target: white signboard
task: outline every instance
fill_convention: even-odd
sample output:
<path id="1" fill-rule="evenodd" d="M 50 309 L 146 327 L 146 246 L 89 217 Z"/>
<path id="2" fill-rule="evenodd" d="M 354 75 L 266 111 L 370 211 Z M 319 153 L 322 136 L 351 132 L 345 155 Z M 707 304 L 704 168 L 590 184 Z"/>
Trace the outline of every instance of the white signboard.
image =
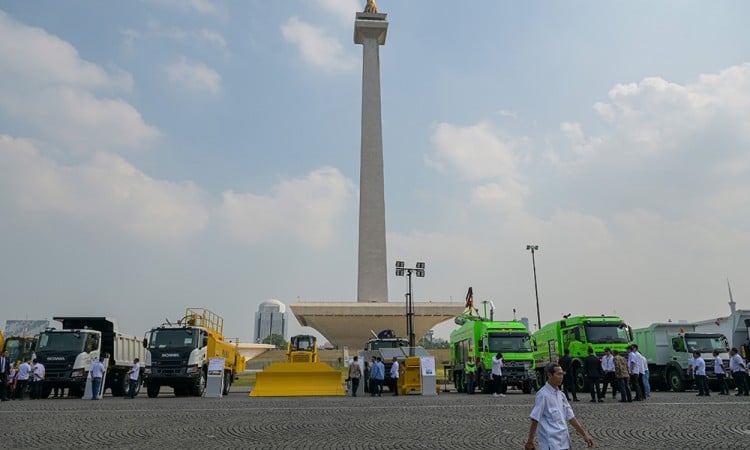
<path id="1" fill-rule="evenodd" d="M 422 374 L 424 376 L 436 376 L 435 367 L 435 361 L 434 357 L 430 356 L 428 357 L 420 357 L 420 362 Z"/>
<path id="2" fill-rule="evenodd" d="M 208 377 L 215 376 L 223 376 L 224 365 L 226 359 L 218 357 L 209 359 L 208 370 Z"/>
<path id="3" fill-rule="evenodd" d="M 204 397 L 215 398 L 221 398 L 223 393 L 224 373 L 224 369 L 225 359 L 220 357 L 210 358 L 209 361 L 207 374 L 206 387 L 204 393 Z"/>

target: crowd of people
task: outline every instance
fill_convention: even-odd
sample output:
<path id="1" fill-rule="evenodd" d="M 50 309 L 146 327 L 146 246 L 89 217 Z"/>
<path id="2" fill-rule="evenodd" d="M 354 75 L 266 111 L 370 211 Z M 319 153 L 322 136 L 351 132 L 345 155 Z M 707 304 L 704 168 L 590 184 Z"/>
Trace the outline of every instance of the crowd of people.
<path id="1" fill-rule="evenodd" d="M 0 357 L 0 398 L 2 401 L 15 400 L 23 400 L 27 393 L 30 399 L 38 399 L 42 398 L 42 383 L 46 374 L 44 365 L 40 362 L 30 357 L 25 358 L 21 361 L 11 362 L 7 350 Z"/>

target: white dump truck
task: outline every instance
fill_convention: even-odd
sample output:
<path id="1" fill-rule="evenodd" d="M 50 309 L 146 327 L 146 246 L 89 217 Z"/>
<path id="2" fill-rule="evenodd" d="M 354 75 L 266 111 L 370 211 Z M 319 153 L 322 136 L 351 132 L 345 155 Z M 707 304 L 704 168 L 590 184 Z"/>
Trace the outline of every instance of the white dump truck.
<path id="1" fill-rule="evenodd" d="M 83 397 L 87 377 L 92 362 L 102 356 L 109 359 L 104 389 L 109 388 L 113 396 L 122 396 L 126 394 L 128 386 L 128 371 L 132 368 L 134 358 L 139 358 L 142 363 L 145 359 L 145 351 L 140 338 L 123 334 L 119 331 L 115 320 L 107 317 L 53 317 L 62 324 L 62 331 L 51 327 L 39 334 L 36 350 L 36 359 L 45 365 L 46 375 L 42 389 L 42 397 L 47 398 L 54 387 L 68 388 L 70 395 Z"/>
<path id="2" fill-rule="evenodd" d="M 693 376 L 688 374 L 688 367 L 694 351 L 699 351 L 706 364 L 706 373 L 710 383 L 715 382 L 713 350 L 718 350 L 723 361 L 724 369 L 728 371 L 728 340 L 722 333 L 710 333 L 696 332 L 695 324 L 689 323 L 654 323 L 647 327 L 633 330 L 634 342 L 638 344 L 640 353 L 647 358 L 650 375 L 649 380 L 652 388 L 664 390 L 683 391 L 691 386 L 694 381 Z"/>

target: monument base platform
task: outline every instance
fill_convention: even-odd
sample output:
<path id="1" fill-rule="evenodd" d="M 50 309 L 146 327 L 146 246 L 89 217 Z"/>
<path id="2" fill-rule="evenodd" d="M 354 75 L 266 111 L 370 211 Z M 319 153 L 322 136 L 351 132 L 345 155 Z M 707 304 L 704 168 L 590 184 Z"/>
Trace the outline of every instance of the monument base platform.
<path id="1" fill-rule="evenodd" d="M 384 329 L 393 329 L 399 337 L 407 338 L 406 325 L 406 307 L 404 303 L 384 302 L 375 303 L 359 302 L 300 302 L 289 305 L 300 325 L 312 327 L 323 335 L 329 342 L 341 348 L 347 345 L 350 351 L 362 349 L 366 341 L 373 337 L 370 330 L 376 333 Z M 462 313 L 465 309 L 463 302 L 415 302 L 413 306 L 414 316 L 413 320 L 416 339 L 420 339 L 433 327 Z"/>

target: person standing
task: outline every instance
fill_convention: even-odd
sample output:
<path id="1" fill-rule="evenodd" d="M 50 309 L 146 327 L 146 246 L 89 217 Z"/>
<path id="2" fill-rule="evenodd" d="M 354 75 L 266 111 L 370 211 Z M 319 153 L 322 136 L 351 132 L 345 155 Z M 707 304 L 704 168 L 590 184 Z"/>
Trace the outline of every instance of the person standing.
<path id="1" fill-rule="evenodd" d="M 562 368 L 564 372 L 564 378 L 562 388 L 567 400 L 571 401 L 569 394 L 572 394 L 572 401 L 578 402 L 576 391 L 576 384 L 575 375 L 572 370 L 572 360 L 570 356 L 570 350 L 565 348 L 563 357 L 559 359 L 559 364 Z"/>
<path id="2" fill-rule="evenodd" d="M 43 364 L 35 359 L 33 361 L 32 380 L 31 399 L 40 399 L 42 396 L 42 384 L 46 374 L 45 368 Z"/>
<path id="3" fill-rule="evenodd" d="M 647 359 L 644 355 L 639 353 L 640 361 L 641 363 L 640 372 L 643 384 L 644 398 L 649 398 L 651 390 L 650 385 L 650 373 L 648 367 L 648 363 Z"/>
<path id="4" fill-rule="evenodd" d="M 603 399 L 599 384 L 599 380 L 601 377 L 601 365 L 599 360 L 595 354 L 593 348 L 589 347 L 588 352 L 588 356 L 584 361 L 584 370 L 589 388 L 591 398 L 590 402 L 603 402 Z"/>
<path id="5" fill-rule="evenodd" d="M 128 395 L 132 400 L 135 396 L 137 391 L 138 383 L 140 376 L 140 367 L 139 358 L 135 358 L 132 367 L 128 373 L 129 379 L 129 390 Z"/>
<path id="6" fill-rule="evenodd" d="M 8 390 L 8 385 L 10 370 L 10 363 L 9 354 L 7 350 L 0 355 L 0 401 L 6 401 L 9 399 Z"/>
<path id="7" fill-rule="evenodd" d="M 701 355 L 700 351 L 694 351 L 692 364 L 689 367 L 689 372 L 693 371 L 698 392 L 697 396 L 709 396 L 708 386 L 706 372 L 706 365 Z"/>
<path id="8" fill-rule="evenodd" d="M 492 359 L 492 367 L 493 389 L 493 397 L 505 397 L 505 394 L 502 393 L 502 387 L 503 379 L 502 370 L 504 363 L 502 352 L 498 352 Z"/>
<path id="9" fill-rule="evenodd" d="M 737 348 L 732 348 L 730 351 L 730 368 L 735 384 L 738 389 L 736 396 L 742 395 L 746 396 L 750 395 L 748 391 L 748 386 L 745 377 L 745 372 L 747 368 L 742 358 L 738 353 Z"/>
<path id="10" fill-rule="evenodd" d="M 352 396 L 355 397 L 357 396 L 358 387 L 359 387 L 360 378 L 362 378 L 362 370 L 358 362 L 358 356 L 355 355 L 352 362 L 349 364 L 348 373 L 348 378 L 350 379 Z"/>
<path id="11" fill-rule="evenodd" d="M 614 355 L 615 375 L 618 389 L 621 395 L 620 402 L 632 402 L 631 392 L 628 386 L 629 373 L 627 360 L 616 350 L 614 350 L 613 355 Z"/>
<path id="12" fill-rule="evenodd" d="M 603 375 L 602 396 L 606 397 L 609 384 L 612 388 L 612 398 L 615 399 L 617 390 L 615 372 L 614 357 L 609 347 L 605 348 L 605 355 L 602 357 L 601 364 Z"/>
<path id="13" fill-rule="evenodd" d="M 720 391 L 718 395 L 729 395 L 729 390 L 728 385 L 726 379 L 726 374 L 723 365 L 723 361 L 718 350 L 713 350 L 714 362 L 714 373 L 716 374 L 718 386 Z"/>
<path id="14" fill-rule="evenodd" d="M 393 357 L 392 361 L 392 365 L 390 371 L 390 376 L 394 387 L 394 391 L 393 395 L 398 396 L 398 389 L 399 369 L 399 365 L 397 357 Z"/>
<path id="15" fill-rule="evenodd" d="M 27 357 L 19 366 L 16 375 L 15 383 L 14 398 L 19 400 L 23 400 L 24 392 L 29 383 L 29 381 L 31 374 L 30 358 Z"/>
<path id="16" fill-rule="evenodd" d="M 476 364 L 473 358 L 471 356 L 466 362 L 464 366 L 465 374 L 465 380 L 466 392 L 469 394 L 474 394 L 474 390 L 476 371 Z"/>
<path id="17" fill-rule="evenodd" d="M 378 356 L 373 368 L 374 389 L 378 397 L 382 396 L 383 385 L 385 377 L 385 367 L 381 357 Z"/>
<path id="18" fill-rule="evenodd" d="M 644 393 L 641 374 L 640 376 L 640 357 L 635 344 L 628 347 L 628 369 L 630 377 L 631 387 L 635 394 L 634 401 L 642 401 L 644 398 Z"/>
<path id="19" fill-rule="evenodd" d="M 92 400 L 98 400 L 102 391 L 101 387 L 103 378 L 105 372 L 105 368 L 101 358 L 94 360 L 91 365 L 89 374 L 92 380 Z"/>
<path id="20" fill-rule="evenodd" d="M 569 402 L 560 388 L 564 378 L 564 371 L 558 363 L 549 363 L 544 370 L 548 382 L 536 393 L 535 404 L 530 415 L 531 422 L 528 439 L 524 447 L 526 450 L 541 449 L 571 449 L 572 445 L 567 425 L 568 421 L 584 439 L 588 448 L 594 447 L 593 438 L 586 432 L 575 416 Z M 539 444 L 539 448 L 534 445 L 535 437 Z"/>

